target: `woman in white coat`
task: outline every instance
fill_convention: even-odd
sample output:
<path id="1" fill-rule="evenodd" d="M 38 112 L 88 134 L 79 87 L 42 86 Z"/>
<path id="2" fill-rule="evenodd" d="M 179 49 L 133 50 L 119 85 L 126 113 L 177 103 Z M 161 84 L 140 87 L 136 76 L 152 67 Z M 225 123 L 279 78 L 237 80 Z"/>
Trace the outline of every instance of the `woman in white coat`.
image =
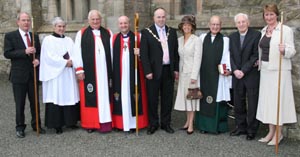
<path id="1" fill-rule="evenodd" d="M 259 58 L 260 80 L 259 97 L 257 113 L 256 118 L 265 124 L 269 124 L 269 131 L 267 135 L 259 140 L 259 141 L 264 143 L 268 143 L 268 145 L 275 145 L 276 137 L 275 130 L 277 122 L 277 112 L 278 82 L 279 64 L 279 60 L 280 54 L 282 55 L 281 74 L 280 94 L 279 131 L 279 139 L 278 143 L 282 140 L 283 136 L 281 131 L 282 129 L 282 125 L 288 123 L 293 123 L 297 122 L 294 100 L 292 84 L 291 71 L 292 67 L 291 62 L 291 58 L 296 54 L 294 43 L 294 37 L 293 32 L 291 28 L 285 25 L 284 24 L 281 31 L 281 23 L 277 21 L 279 14 L 278 7 L 274 4 L 269 4 L 264 7 L 263 17 L 267 25 L 262 30 L 262 37 L 259 44 Z M 282 44 L 280 42 L 280 32 L 283 31 Z"/>
<path id="2" fill-rule="evenodd" d="M 180 130 L 187 130 L 187 134 L 193 134 L 193 124 L 195 111 L 199 111 L 199 100 L 187 100 L 186 97 L 188 92 L 188 88 L 192 88 L 199 87 L 200 82 L 199 80 L 200 78 L 199 73 L 201 63 L 202 51 L 202 42 L 198 36 L 194 35 L 196 29 L 195 16 L 184 16 L 181 21 L 179 25 L 179 30 L 183 33 L 182 37 L 178 38 L 178 43 L 179 45 L 178 50 L 180 58 L 179 67 L 179 80 L 176 100 L 174 109 L 181 111 L 187 111 L 187 119 L 184 125 Z"/>

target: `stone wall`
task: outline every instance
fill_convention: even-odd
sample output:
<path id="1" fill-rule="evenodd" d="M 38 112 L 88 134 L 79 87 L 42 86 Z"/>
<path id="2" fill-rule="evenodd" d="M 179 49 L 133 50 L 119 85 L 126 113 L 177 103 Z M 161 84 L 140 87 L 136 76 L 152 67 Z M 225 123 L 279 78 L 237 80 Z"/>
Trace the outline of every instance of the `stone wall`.
<path id="1" fill-rule="evenodd" d="M 0 73 L 8 73 L 10 64 L 8 60 L 5 59 L 3 55 L 4 37 L 4 33 L 10 31 L 11 31 L 17 28 L 16 25 L 16 18 L 17 14 L 16 13 L 19 9 L 17 6 L 15 1 L 7 0 L 0 0 L 1 4 L 0 9 Z"/>
<path id="2" fill-rule="evenodd" d="M 127 0 L 127 3 L 125 3 L 125 7 L 124 9 L 125 15 L 127 15 L 131 20 L 131 30 L 135 31 L 134 30 L 134 17 L 135 13 L 138 13 L 139 15 L 139 22 L 138 20 L 139 26 L 138 24 L 139 30 L 140 30 L 150 25 L 151 21 L 151 13 L 150 15 L 151 10 L 150 6 L 151 4 L 150 2 L 143 0 L 136 0 L 135 2 L 131 0 Z"/>
<path id="3" fill-rule="evenodd" d="M 297 53 L 293 60 L 293 81 L 294 93 L 297 111 L 298 123 L 295 125 L 290 125 L 284 128 L 289 137 L 299 139 L 300 139 L 300 63 L 300 25 L 300 0 L 196 0 L 201 6 L 197 6 L 197 34 L 207 32 L 207 26 L 209 18 L 213 15 L 218 15 L 222 17 L 223 24 L 222 31 L 225 35 L 235 31 L 235 28 L 233 20 L 234 15 L 240 12 L 246 13 L 250 16 L 251 26 L 257 29 L 261 29 L 265 24 L 262 18 L 262 7 L 268 3 L 277 3 L 281 11 L 284 11 L 285 24 L 293 28 L 295 35 L 295 44 Z M 131 25 L 132 31 L 134 24 L 134 13 L 138 12 L 140 16 L 139 25 L 139 30 L 146 27 L 152 23 L 152 13 L 154 8 L 161 6 L 165 8 L 169 14 L 168 15 L 167 24 L 175 28 L 177 28 L 179 22 L 183 15 L 180 15 L 180 0 L 106 0 L 97 0 L 98 6 L 92 6 L 93 9 L 98 8 L 103 16 L 103 25 L 109 27 L 113 32 L 117 32 L 117 20 L 120 15 L 128 15 L 131 19 Z M 33 8 L 32 14 L 33 14 L 36 20 L 35 28 L 39 28 L 37 31 L 40 35 L 41 40 L 47 35 L 52 32 L 52 27 L 49 23 L 50 19 L 47 18 L 55 16 L 48 13 L 48 0 L 0 0 L 0 73 L 8 73 L 9 71 L 10 62 L 3 57 L 3 45 L 4 33 L 16 29 L 16 16 L 19 11 Z M 82 27 L 87 25 L 87 20 L 85 19 L 79 21 L 68 21 L 67 34 L 74 39 L 76 32 Z M 24 1 L 33 3 L 31 7 L 21 5 L 26 2 Z"/>

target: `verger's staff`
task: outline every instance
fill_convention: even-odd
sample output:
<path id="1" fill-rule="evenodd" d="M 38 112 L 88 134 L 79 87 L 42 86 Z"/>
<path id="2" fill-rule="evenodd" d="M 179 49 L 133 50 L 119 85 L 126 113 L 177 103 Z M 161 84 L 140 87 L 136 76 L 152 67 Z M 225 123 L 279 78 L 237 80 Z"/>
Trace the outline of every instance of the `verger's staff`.
<path id="1" fill-rule="evenodd" d="M 138 74 L 137 70 L 138 62 L 138 57 L 139 56 L 135 55 L 135 98 L 136 114 L 136 134 L 137 136 L 139 131 L 138 122 Z M 135 21 L 134 29 L 135 31 L 135 49 L 139 48 L 138 47 L 137 38 L 138 40 L 138 30 L 139 18 L 139 14 L 137 13 L 135 13 L 134 21 Z"/>
<path id="2" fill-rule="evenodd" d="M 38 137 L 39 135 L 39 120 L 38 116 L 39 114 L 38 107 L 37 88 L 36 72 L 36 67 L 34 64 L 34 93 L 35 107 L 36 115 L 35 113 L 36 117 L 36 130 Z M 32 23 L 32 43 L 31 41 L 32 45 L 30 46 L 34 47 L 35 45 L 34 30 L 34 18 L 31 19 Z M 33 53 L 33 62 L 35 59 L 35 53 Z"/>

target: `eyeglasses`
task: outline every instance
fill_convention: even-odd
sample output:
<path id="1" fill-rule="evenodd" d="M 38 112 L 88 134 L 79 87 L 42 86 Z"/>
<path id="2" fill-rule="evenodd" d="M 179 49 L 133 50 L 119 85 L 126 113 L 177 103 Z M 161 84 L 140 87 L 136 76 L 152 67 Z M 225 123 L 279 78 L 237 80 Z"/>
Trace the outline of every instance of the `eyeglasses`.
<path id="1" fill-rule="evenodd" d="M 217 23 L 210 23 L 210 26 L 218 27 L 222 24 Z"/>

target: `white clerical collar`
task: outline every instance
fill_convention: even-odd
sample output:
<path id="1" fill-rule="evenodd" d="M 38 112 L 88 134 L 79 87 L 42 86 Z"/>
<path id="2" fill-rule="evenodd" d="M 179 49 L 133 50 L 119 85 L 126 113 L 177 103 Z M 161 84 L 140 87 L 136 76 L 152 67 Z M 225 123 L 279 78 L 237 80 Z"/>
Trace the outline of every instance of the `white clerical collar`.
<path id="1" fill-rule="evenodd" d="M 92 30 L 93 34 L 97 36 L 100 36 L 100 30 Z"/>
<path id="2" fill-rule="evenodd" d="M 211 42 L 213 42 L 216 36 L 216 34 L 214 35 L 215 34 L 211 34 Z"/>
<path id="3" fill-rule="evenodd" d="M 248 30 L 248 28 L 244 33 L 240 33 L 241 36 L 245 36 L 247 34 Z"/>
<path id="4" fill-rule="evenodd" d="M 124 38 L 128 38 L 129 36 L 129 32 L 128 32 L 125 34 L 121 33 L 122 37 Z"/>

